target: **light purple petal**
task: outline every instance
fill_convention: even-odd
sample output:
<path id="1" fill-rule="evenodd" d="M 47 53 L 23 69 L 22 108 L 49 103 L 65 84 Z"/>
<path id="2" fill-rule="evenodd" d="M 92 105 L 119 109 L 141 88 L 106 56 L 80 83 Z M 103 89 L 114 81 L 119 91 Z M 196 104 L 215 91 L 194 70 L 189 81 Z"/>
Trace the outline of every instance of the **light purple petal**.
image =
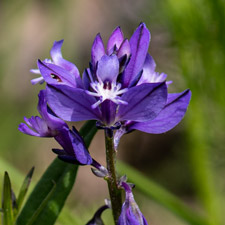
<path id="1" fill-rule="evenodd" d="M 40 70 L 38 69 L 31 69 L 30 72 L 36 74 L 40 74 Z"/>
<path id="2" fill-rule="evenodd" d="M 143 69 L 143 73 L 145 71 L 150 74 L 155 71 L 156 65 L 156 64 L 153 58 L 150 54 L 147 54 L 144 65 Z"/>
<path id="3" fill-rule="evenodd" d="M 165 106 L 156 118 L 150 121 L 138 123 L 134 123 L 133 125 L 129 127 L 129 130 L 135 129 L 140 130 L 144 132 L 157 134 L 166 132 L 166 131 L 170 130 L 176 126 L 182 119 L 184 116 L 188 106 L 191 96 L 191 91 L 189 90 L 185 90 L 184 92 L 180 93 L 168 94 L 168 98 L 166 106 Z"/>
<path id="4" fill-rule="evenodd" d="M 19 124 L 19 128 L 18 126 L 19 131 L 23 133 L 28 135 L 40 137 L 41 135 L 30 128 L 26 125 L 26 124 L 23 123 Z"/>
<path id="5" fill-rule="evenodd" d="M 102 81 L 103 82 L 107 81 L 115 83 L 119 72 L 119 62 L 117 56 L 115 55 L 110 56 L 104 55 L 98 63 L 97 74 L 98 79 Z"/>
<path id="6" fill-rule="evenodd" d="M 116 151 L 118 148 L 119 143 L 122 136 L 127 132 L 125 128 L 125 127 L 122 126 L 122 127 L 115 132 L 114 139 L 114 147 Z"/>
<path id="7" fill-rule="evenodd" d="M 41 76 L 42 77 L 35 78 L 31 80 L 32 85 L 39 84 L 37 83 L 42 84 L 45 82 L 45 81 L 43 77 Z"/>
<path id="8" fill-rule="evenodd" d="M 120 58 L 125 55 L 127 55 L 127 57 L 129 57 L 131 53 L 130 43 L 129 43 L 128 39 L 125 39 L 121 45 L 119 49 L 117 54 L 118 58 Z"/>
<path id="9" fill-rule="evenodd" d="M 123 78 L 123 85 L 127 87 L 133 78 L 142 70 L 145 60 L 148 50 L 150 39 L 150 33 L 148 29 L 146 27 L 144 23 L 141 23 L 132 36 L 130 40 L 131 54 L 131 58 L 129 63 L 125 70 L 125 72 Z"/>
<path id="10" fill-rule="evenodd" d="M 54 112 L 57 115 L 63 119 L 68 121 L 72 121 L 91 120 L 91 119 L 96 120 L 101 120 L 101 114 L 99 108 L 94 109 L 93 110 L 91 106 L 95 103 L 96 103 L 96 99 L 92 96 L 88 95 L 85 90 L 81 89 L 75 89 L 67 86 L 61 85 L 57 85 L 53 86 L 47 86 L 47 100 L 51 108 Z"/>
<path id="11" fill-rule="evenodd" d="M 151 78 L 155 72 L 156 64 L 154 60 L 150 54 L 147 54 L 144 64 L 143 69 L 143 73 L 141 78 L 139 82 L 139 84 L 144 83 L 150 82 Z"/>
<path id="12" fill-rule="evenodd" d="M 19 126 L 19 130 L 24 133 L 33 136 L 45 137 L 49 137 L 51 136 L 51 132 L 48 129 L 46 122 L 41 118 L 37 116 L 31 116 L 33 117 L 29 118 L 24 117 L 24 121 L 28 124 L 21 123 Z"/>
<path id="13" fill-rule="evenodd" d="M 42 62 L 39 59 L 38 62 L 38 66 L 43 77 L 48 84 L 62 84 L 67 85 L 73 87 L 77 87 L 76 78 L 70 73 L 61 67 L 60 67 L 56 65 Z"/>
<path id="14" fill-rule="evenodd" d="M 165 105 L 166 104 L 167 94 L 167 87 L 165 83 L 164 81 L 164 83 L 160 83 L 144 84 L 131 88 L 125 93 L 123 95 L 120 99 L 128 103 L 127 105 L 120 105 L 119 108 L 117 116 L 117 120 L 127 120 L 143 122 L 145 121 L 154 119 L 159 113 Z"/>
<path id="15" fill-rule="evenodd" d="M 113 53 L 114 47 L 115 45 L 117 50 L 118 48 L 119 50 L 119 48 L 122 43 L 124 39 L 123 34 L 120 28 L 121 27 L 117 27 L 112 33 L 108 41 L 107 48 L 108 55 L 111 55 Z"/>
<path id="16" fill-rule="evenodd" d="M 91 53 L 91 61 L 94 67 L 96 66 L 96 64 L 101 58 L 105 53 L 104 45 L 101 37 L 98 33 L 93 43 Z"/>
<path id="17" fill-rule="evenodd" d="M 138 83 L 138 85 L 142 84 L 143 83 L 153 83 L 164 82 L 166 79 L 168 74 L 155 72 L 156 64 L 154 60 L 150 54 L 147 54 L 143 68 L 143 73 L 141 78 Z M 167 84 L 171 83 L 168 80 Z"/>
<path id="18" fill-rule="evenodd" d="M 74 76 L 75 77 L 79 79 L 79 72 L 76 66 L 72 63 L 66 60 L 62 57 L 61 49 L 63 42 L 63 40 L 59 40 L 61 41 L 55 41 L 52 48 L 50 52 L 50 54 L 54 63 L 55 64 L 63 68 L 73 74 Z"/>

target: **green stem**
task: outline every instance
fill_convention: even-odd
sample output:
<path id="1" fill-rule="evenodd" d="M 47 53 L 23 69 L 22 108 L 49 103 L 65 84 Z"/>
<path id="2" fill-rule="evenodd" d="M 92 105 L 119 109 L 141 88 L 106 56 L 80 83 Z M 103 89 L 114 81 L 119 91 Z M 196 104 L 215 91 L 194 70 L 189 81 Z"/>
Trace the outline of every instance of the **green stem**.
<path id="1" fill-rule="evenodd" d="M 121 190 L 118 188 L 117 183 L 117 179 L 115 167 L 116 161 L 116 152 L 114 148 L 113 139 L 113 131 L 110 129 L 106 129 L 105 132 L 105 137 L 106 153 L 106 157 L 107 167 L 109 174 L 109 176 L 107 180 L 108 184 L 108 186 L 111 202 L 114 220 L 115 222 L 116 225 L 121 212 L 122 202 Z"/>

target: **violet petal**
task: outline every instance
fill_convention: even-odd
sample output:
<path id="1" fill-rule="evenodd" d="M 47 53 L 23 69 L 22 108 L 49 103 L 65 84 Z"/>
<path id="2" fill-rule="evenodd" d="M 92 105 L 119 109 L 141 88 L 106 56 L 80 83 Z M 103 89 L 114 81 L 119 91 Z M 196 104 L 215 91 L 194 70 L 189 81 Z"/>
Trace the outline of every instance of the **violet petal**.
<path id="1" fill-rule="evenodd" d="M 167 87 L 165 83 L 165 82 L 162 83 L 158 83 L 144 84 L 131 88 L 125 93 L 123 95 L 120 99 L 128 103 L 127 105 L 120 105 L 119 108 L 116 121 L 117 120 L 129 120 L 141 122 L 154 119 L 159 113 L 165 105 L 166 104 L 167 94 Z"/>
<path id="2" fill-rule="evenodd" d="M 118 50 L 119 48 L 122 43 L 124 39 L 123 34 L 120 28 L 121 27 L 117 27 L 112 33 L 108 41 L 107 47 L 107 51 L 108 55 L 110 55 L 114 52 L 113 51 L 115 45 Z"/>
<path id="3" fill-rule="evenodd" d="M 96 99 L 92 96 L 86 94 L 85 90 L 81 89 L 76 89 L 63 85 L 58 85 L 52 86 L 48 85 L 47 88 L 47 99 L 50 106 L 54 113 L 63 119 L 69 121 L 93 120 L 101 120 L 101 113 L 98 107 L 94 109 L 93 110 L 91 106 L 95 103 L 96 103 Z"/>
<path id="4" fill-rule="evenodd" d="M 75 156 L 78 162 L 82 165 L 90 165 L 92 163 L 92 159 L 88 151 L 85 146 L 83 141 L 80 140 L 73 131 L 70 131 L 69 134 L 69 136 L 71 140 Z"/>
<path id="5" fill-rule="evenodd" d="M 98 33 L 93 43 L 91 53 L 91 61 L 93 66 L 95 67 L 97 62 L 98 62 L 105 53 L 104 45 L 101 37 Z"/>
<path id="6" fill-rule="evenodd" d="M 64 84 L 73 87 L 77 87 L 77 85 L 75 77 L 70 74 L 72 73 L 70 73 L 61 67 L 60 67 L 56 65 L 42 62 L 39 59 L 38 61 L 38 67 L 42 75 L 46 82 L 46 83 L 54 85 L 55 84 Z"/>
<path id="7" fill-rule="evenodd" d="M 133 77 L 137 75 L 143 67 L 147 53 L 150 40 L 150 33 L 148 29 L 146 27 L 144 23 L 141 23 L 132 36 L 130 40 L 131 54 L 131 58 L 129 63 L 125 70 L 125 72 L 123 78 L 123 84 L 126 88 L 128 86 Z"/>
<path id="8" fill-rule="evenodd" d="M 66 60 L 62 57 L 61 49 L 63 42 L 63 40 L 59 40 L 61 41 L 55 41 L 52 48 L 50 52 L 51 57 L 54 63 L 55 64 L 63 68 L 68 71 L 74 75 L 74 77 L 79 78 L 79 72 L 76 66 L 72 63 Z"/>
<path id="9" fill-rule="evenodd" d="M 108 81 L 111 82 L 115 83 L 119 72 L 119 62 L 117 56 L 115 55 L 110 56 L 104 55 L 99 61 L 98 63 L 97 74 L 99 81 L 101 80 L 103 83 Z"/>
<path id="10" fill-rule="evenodd" d="M 157 134 L 163 133 L 170 130 L 176 126 L 182 119 L 184 116 L 188 106 L 191 96 L 191 91 L 189 90 L 185 90 L 185 91 L 180 93 L 168 94 L 168 98 L 166 106 L 164 107 L 156 118 L 150 121 L 137 123 L 132 124 L 128 129 L 130 130 L 135 129 L 140 130 L 144 132 L 150 133 Z"/>
<path id="11" fill-rule="evenodd" d="M 40 137 L 41 135 L 30 128 L 24 123 L 20 123 L 18 128 L 20 132 L 21 132 L 28 135 Z"/>
<path id="12" fill-rule="evenodd" d="M 131 53 L 130 43 L 129 43 L 128 39 L 125 39 L 121 45 L 119 49 L 117 54 L 118 58 L 120 58 L 125 55 L 127 55 L 127 57 L 129 57 Z"/>
<path id="13" fill-rule="evenodd" d="M 46 90 L 41 90 L 39 93 L 38 97 L 39 97 L 38 107 L 37 107 L 39 112 L 42 117 L 46 122 L 47 126 L 52 130 L 59 130 L 63 128 L 63 127 L 67 127 L 68 129 L 68 126 L 62 119 L 58 118 L 55 116 L 49 113 L 47 104 L 46 95 Z"/>

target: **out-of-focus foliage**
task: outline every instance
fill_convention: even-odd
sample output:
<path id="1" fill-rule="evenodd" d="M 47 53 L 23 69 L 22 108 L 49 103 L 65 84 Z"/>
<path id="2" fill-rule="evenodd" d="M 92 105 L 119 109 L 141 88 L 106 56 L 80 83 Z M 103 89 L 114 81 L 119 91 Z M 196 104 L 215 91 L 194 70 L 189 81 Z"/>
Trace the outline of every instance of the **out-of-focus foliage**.
<path id="1" fill-rule="evenodd" d="M 193 95 L 189 113 L 187 125 L 188 145 L 196 189 L 199 197 L 206 210 L 211 224 L 221 224 L 224 219 L 221 218 L 222 213 L 225 209 L 223 204 L 224 200 L 222 191 L 224 188 L 224 182 L 222 178 L 224 173 L 225 152 L 224 150 L 225 138 L 225 94 L 224 90 L 225 76 L 225 35 L 224 31 L 225 25 L 225 5 L 224 1 L 218 0 L 213 1 L 207 0 L 190 0 L 178 1 L 168 0 L 164 6 L 164 11 L 167 18 L 168 29 L 171 34 L 173 44 L 177 50 L 178 56 L 177 61 L 189 87 L 192 91 Z"/>

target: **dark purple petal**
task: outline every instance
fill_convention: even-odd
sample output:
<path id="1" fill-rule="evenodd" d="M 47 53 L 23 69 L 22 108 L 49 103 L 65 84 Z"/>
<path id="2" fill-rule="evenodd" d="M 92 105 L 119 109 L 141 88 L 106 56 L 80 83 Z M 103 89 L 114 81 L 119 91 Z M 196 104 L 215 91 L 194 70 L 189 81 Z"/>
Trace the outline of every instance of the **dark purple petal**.
<path id="1" fill-rule="evenodd" d="M 106 100 L 101 104 L 102 120 L 103 120 L 102 122 L 107 125 L 114 125 L 115 118 L 117 106 L 115 103 L 107 99 L 108 100 Z M 114 124 L 111 124 L 112 123 Z"/>
<path id="2" fill-rule="evenodd" d="M 54 150 L 55 153 L 60 155 L 60 157 L 59 158 L 65 161 L 74 162 L 76 162 L 76 164 L 85 165 L 90 165 L 92 162 L 92 158 L 89 153 L 86 147 L 82 138 L 77 130 L 73 127 L 73 130 L 69 130 L 69 128 L 65 128 L 61 130 L 57 136 L 55 136 L 55 140 L 62 146 L 66 154 L 62 154 L 62 151 Z"/>
<path id="3" fill-rule="evenodd" d="M 65 150 L 59 149 L 54 149 L 56 148 L 52 149 L 53 152 L 58 155 L 66 155 L 67 154 Z"/>
<path id="4" fill-rule="evenodd" d="M 106 82 L 108 81 L 111 82 L 115 83 L 119 72 L 119 62 L 117 56 L 115 55 L 110 56 L 104 55 L 99 61 L 98 63 L 97 74 L 99 81 Z"/>
<path id="5" fill-rule="evenodd" d="M 156 118 L 150 121 L 135 123 L 129 127 L 129 130 L 135 129 L 140 130 L 144 132 L 157 134 L 162 133 L 163 133 L 170 130 L 176 126 L 182 119 L 184 116 L 188 106 L 191 96 L 191 91 L 189 90 L 185 90 L 184 92 L 180 93 L 168 94 L 168 98 L 166 106 L 165 106 Z"/>
<path id="6" fill-rule="evenodd" d="M 88 90 L 90 86 L 90 83 L 93 82 L 91 72 L 89 68 L 87 69 L 85 69 L 82 76 L 83 85 L 86 90 Z"/>
<path id="7" fill-rule="evenodd" d="M 101 120 L 101 113 L 99 109 L 99 108 L 92 109 L 92 104 L 96 103 L 96 99 L 92 96 L 88 95 L 85 90 L 81 89 L 76 89 L 63 85 L 58 85 L 52 86 L 48 85 L 47 88 L 47 99 L 50 106 L 54 113 L 63 119 L 69 121 L 94 120 Z"/>
<path id="8" fill-rule="evenodd" d="M 119 49 L 117 54 L 118 58 L 120 58 L 125 55 L 127 55 L 127 58 L 130 56 L 131 52 L 130 44 L 128 40 L 129 39 L 125 39 L 121 45 Z"/>
<path id="9" fill-rule="evenodd" d="M 63 127 L 67 127 L 68 128 L 67 124 L 61 119 L 51 114 L 50 113 L 48 110 L 46 95 L 46 90 L 41 90 L 39 93 L 38 98 L 39 96 L 38 109 L 38 110 L 43 119 L 47 125 L 51 130 L 59 130 L 63 128 Z"/>
<path id="10" fill-rule="evenodd" d="M 69 129 L 68 127 L 63 127 L 65 128 L 61 129 L 59 133 L 54 137 L 57 142 L 61 145 L 63 149 L 66 153 L 66 154 L 71 156 L 75 156 L 73 148 L 71 139 L 69 135 L 70 130 Z"/>
<path id="11" fill-rule="evenodd" d="M 91 61 L 94 67 L 96 66 L 96 64 L 101 58 L 105 53 L 104 45 L 101 37 L 98 33 L 93 43 L 91 53 Z"/>
<path id="12" fill-rule="evenodd" d="M 131 54 L 131 58 L 129 63 L 125 70 L 125 72 L 123 78 L 123 84 L 126 88 L 128 86 L 130 82 L 133 78 L 135 76 L 142 70 L 145 60 L 148 50 L 148 48 L 150 40 L 150 33 L 148 29 L 146 27 L 144 23 L 141 23 L 132 36 L 130 40 Z"/>
<path id="13" fill-rule="evenodd" d="M 42 62 L 39 59 L 38 62 L 38 67 L 42 75 L 46 82 L 46 83 L 54 85 L 57 84 L 62 84 L 67 85 L 73 87 L 77 87 L 77 85 L 76 78 L 70 73 L 61 67 L 60 67 L 56 65 Z"/>
<path id="14" fill-rule="evenodd" d="M 68 155 L 58 155 L 58 158 L 63 161 L 69 163 L 73 164 L 77 164 L 80 165 L 79 161 L 76 159 L 76 157 Z"/>
<path id="15" fill-rule="evenodd" d="M 61 41 L 55 41 L 52 48 L 50 52 L 51 57 L 54 63 L 55 64 L 63 68 L 68 71 L 74 75 L 74 77 L 79 78 L 79 72 L 76 66 L 72 63 L 64 59 L 63 59 L 61 51 L 62 43 L 63 45 L 63 40 L 59 40 Z"/>
<path id="16" fill-rule="evenodd" d="M 141 122 L 154 119 L 159 113 L 165 105 L 166 104 L 167 94 L 167 87 L 165 83 L 166 82 L 162 83 L 158 83 L 144 84 L 131 88 L 125 93 L 123 95 L 120 99 L 128 103 L 127 105 L 120 105 L 119 108 L 116 120 L 118 121 L 121 120 L 129 120 Z"/>
<path id="17" fill-rule="evenodd" d="M 92 164 L 93 161 L 92 158 L 89 153 L 82 138 L 77 130 L 73 126 L 73 130 L 69 132 L 69 136 L 71 140 L 74 152 L 75 155 L 77 160 L 83 165 L 88 165 Z"/>
<path id="18" fill-rule="evenodd" d="M 111 55 L 113 52 L 114 47 L 116 46 L 116 49 L 120 49 L 119 48 L 122 43 L 124 39 L 123 34 L 120 28 L 121 27 L 117 27 L 112 33 L 108 41 L 107 48 L 108 55 Z"/>

